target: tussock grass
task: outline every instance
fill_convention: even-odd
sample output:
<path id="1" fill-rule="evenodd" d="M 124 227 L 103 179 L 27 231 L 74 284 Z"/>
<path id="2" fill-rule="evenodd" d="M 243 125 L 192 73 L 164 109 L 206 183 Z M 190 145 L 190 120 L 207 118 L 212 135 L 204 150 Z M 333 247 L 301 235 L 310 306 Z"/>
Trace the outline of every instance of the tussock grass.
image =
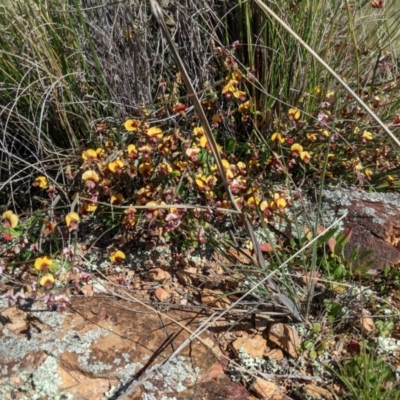
<path id="1" fill-rule="evenodd" d="M 140 113 L 144 106 L 152 105 L 152 109 L 157 110 L 157 96 L 162 89 L 164 83 L 169 86 L 176 70 L 165 44 L 150 18 L 149 5 L 139 1 L 131 3 L 123 2 L 111 5 L 78 0 L 45 2 L 33 0 L 12 2 L 4 1 L 0 4 L 1 21 L 0 26 L 1 36 L 0 79 L 2 83 L 0 95 L 0 111 L 2 162 L 0 178 L 4 185 L 11 177 L 14 182 L 20 182 L 22 193 L 26 192 L 28 184 L 22 185 L 24 175 L 27 183 L 35 170 L 28 167 L 40 159 L 41 169 L 46 171 L 54 169 L 43 161 L 48 157 L 53 160 L 55 154 L 61 156 L 59 166 L 65 164 L 65 155 L 83 146 L 92 143 L 95 123 L 105 120 L 118 124 L 124 118 Z M 171 18 L 169 27 L 178 46 L 184 50 L 183 55 L 187 68 L 195 79 L 196 89 L 203 89 L 206 82 L 212 81 L 213 71 L 210 41 L 205 40 L 205 26 L 211 25 L 212 15 L 204 22 L 199 11 L 205 7 L 194 3 L 191 8 L 178 4 L 170 7 L 168 13 L 179 21 L 179 30 Z M 14 186 L 7 189 L 8 194 L 17 190 Z"/>

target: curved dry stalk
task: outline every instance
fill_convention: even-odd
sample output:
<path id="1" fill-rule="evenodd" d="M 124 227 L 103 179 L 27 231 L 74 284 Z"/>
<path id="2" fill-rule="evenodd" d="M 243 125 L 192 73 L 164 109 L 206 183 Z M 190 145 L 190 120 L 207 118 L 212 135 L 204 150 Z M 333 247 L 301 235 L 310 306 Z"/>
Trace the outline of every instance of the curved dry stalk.
<path id="1" fill-rule="evenodd" d="M 252 288 L 236 301 L 230 305 L 227 309 L 220 314 L 218 316 L 213 322 L 215 322 L 223 316 L 230 312 L 233 308 L 245 299 L 248 295 L 252 293 L 260 286 L 264 283 L 268 281 L 274 275 L 283 267 L 289 263 L 305 250 L 313 244 L 328 232 L 342 220 L 346 217 L 346 214 L 338 219 L 322 232 L 305 245 L 299 250 L 280 265 L 277 269 L 273 271 L 264 278 L 259 282 Z M 297 312 L 297 317 L 300 321 L 304 321 L 304 320 L 295 308 L 290 311 L 294 314 Z M 290 304 L 285 304 L 286 299 L 280 296 L 279 301 L 289 307 L 290 307 Z M 205 329 L 204 329 L 196 333 L 200 335 Z M 287 297 L 281 294 L 276 295 L 281 296 Z"/>
<path id="2" fill-rule="evenodd" d="M 232 311 L 234 306 L 240 302 L 245 297 L 249 294 L 258 286 L 267 280 L 267 277 L 263 280 L 240 299 L 231 305 L 231 306 L 220 313 L 215 312 L 210 316 L 194 331 L 182 324 L 174 318 L 163 312 L 127 293 L 122 295 L 108 288 L 106 290 L 111 294 L 116 297 L 126 301 L 138 303 L 152 312 L 168 319 L 190 334 L 189 338 L 184 341 L 171 355 L 159 364 L 155 365 L 146 372 L 144 376 L 137 380 L 132 381 L 124 391 L 116 398 L 119 400 L 125 400 L 133 393 L 135 389 L 146 381 L 162 367 L 166 365 L 186 347 L 194 340 L 198 340 L 218 359 L 224 359 L 228 361 L 232 367 L 240 371 L 245 372 L 254 378 L 258 376 L 266 378 L 266 375 L 254 370 L 245 370 L 236 362 L 217 350 L 206 341 L 199 336 L 207 330 L 210 325 L 218 320 L 223 316 Z M 289 259 L 281 265 L 281 267 L 285 265 L 302 251 L 303 251 L 322 236 L 335 225 L 341 221 L 344 217 L 344 215 L 323 232 L 312 240 Z M 302 379 L 305 377 L 298 375 L 282 376 L 278 378 Z M 109 282 L 113 286 L 117 286 L 114 282 L 110 282 L 103 274 L 103 278 Z M 86 263 L 91 264 L 91 262 L 82 256 Z M 268 379 L 273 379 L 273 375 L 268 375 Z M 273 271 L 270 275 L 274 274 L 277 271 Z M 318 380 L 318 377 L 313 377 Z"/>
<path id="3" fill-rule="evenodd" d="M 259 267 L 264 270 L 266 269 L 265 261 L 258 242 L 255 236 L 254 231 L 247 217 L 242 213 L 235 200 L 231 192 L 220 154 L 209 123 L 205 113 L 181 58 L 171 37 L 165 22 L 161 8 L 156 0 L 150 0 L 151 8 L 154 16 L 159 24 L 172 52 L 179 69 L 188 92 L 188 95 L 192 101 L 201 122 L 202 126 L 216 162 L 225 190 L 234 210 L 238 211 L 244 226 L 249 235 L 253 245 Z M 270 290 L 274 293 L 276 302 L 285 308 L 292 317 L 298 321 L 304 321 L 294 303 L 285 295 L 278 288 L 269 275 L 262 281 L 267 283 Z"/>
<path id="4" fill-rule="evenodd" d="M 112 208 L 119 209 L 165 209 L 173 208 L 184 209 L 197 209 L 210 210 L 210 207 L 206 206 L 199 205 L 183 204 L 167 204 L 141 205 L 143 206 L 133 205 L 126 206 L 118 205 L 112 205 L 109 203 L 98 201 L 95 203 L 98 204 L 107 206 L 111 206 Z M 234 214 L 239 214 L 240 211 L 224 208 L 216 207 L 211 209 L 214 210 Z M 92 201 L 90 198 L 80 197 L 81 200 Z"/>
<path id="5" fill-rule="evenodd" d="M 249 221 L 237 205 L 230 189 L 229 184 L 222 162 L 221 156 L 218 150 L 217 144 L 212 133 L 211 128 L 205 113 L 181 58 L 169 33 L 167 25 L 165 23 L 161 7 L 156 0 L 150 0 L 151 8 L 154 15 L 168 43 L 180 71 L 188 93 L 188 95 L 191 99 L 198 115 L 212 152 L 226 192 L 234 210 L 238 212 L 253 244 L 259 268 L 266 270 L 265 261 L 253 229 Z M 302 321 L 303 319 L 294 303 L 288 297 L 283 294 L 272 280 L 269 275 L 263 282 L 267 282 L 270 289 L 275 295 L 279 303 L 284 306 L 291 316 L 298 321 Z"/>
<path id="6" fill-rule="evenodd" d="M 223 166 L 222 162 L 215 139 L 214 139 L 210 125 L 193 86 L 190 78 L 175 46 L 164 20 L 161 8 L 156 0 L 150 0 L 150 2 L 153 14 L 161 28 L 164 35 L 169 45 L 179 69 L 188 92 L 188 96 L 192 101 L 199 117 L 203 128 L 217 165 L 219 173 L 223 182 L 224 187 L 226 191 L 233 208 L 239 212 L 241 212 L 235 201 L 230 189 Z"/>

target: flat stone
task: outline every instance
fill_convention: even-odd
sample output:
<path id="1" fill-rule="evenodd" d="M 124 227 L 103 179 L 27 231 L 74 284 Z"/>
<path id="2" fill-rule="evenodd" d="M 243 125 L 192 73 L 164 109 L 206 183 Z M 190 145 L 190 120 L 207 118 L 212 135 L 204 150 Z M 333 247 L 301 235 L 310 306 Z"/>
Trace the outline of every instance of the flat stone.
<path id="1" fill-rule="evenodd" d="M 239 338 L 235 340 L 232 344 L 233 348 L 238 351 L 242 348 L 248 355 L 254 358 L 262 358 L 263 356 L 267 341 L 260 335 L 258 335 L 252 338 Z"/>
<path id="2" fill-rule="evenodd" d="M 113 297 L 94 297 L 73 298 L 71 309 L 64 313 L 30 311 L 39 318 L 35 323 L 39 329 L 33 329 L 29 341 L 25 334 L 4 328 L 0 344 L 0 398 L 5 400 L 18 398 L 20 387 L 31 399 L 38 393 L 44 398 L 53 398 L 55 393 L 62 393 L 74 396 L 74 400 L 95 400 L 110 397 L 114 394 L 123 396 L 131 384 L 146 378 L 126 399 L 142 399 L 145 394 L 150 398 L 196 398 L 200 392 L 202 398 L 209 400 L 247 400 L 250 394 L 239 384 L 233 383 L 222 367 L 217 369 L 218 362 L 214 355 L 198 340 L 194 340 L 166 365 L 161 367 L 147 377 L 146 373 L 153 367 L 161 364 L 190 334 L 182 326 L 194 332 L 204 315 L 177 310 L 164 311 L 161 315 L 137 303 L 118 300 Z M 211 347 L 217 346 L 205 332 L 203 336 Z M 19 310 L 16 314 L 24 320 L 24 312 L 19 316 Z M 165 316 L 170 315 L 179 325 Z M 8 324 L 14 314 L 10 312 Z"/>
<path id="3" fill-rule="evenodd" d="M 287 324 L 279 323 L 271 324 L 267 337 L 269 342 L 277 346 L 292 357 L 295 358 L 298 356 L 299 348 L 301 341 L 298 334 L 296 330 L 293 326 Z"/>
<path id="4" fill-rule="evenodd" d="M 14 333 L 19 333 L 27 329 L 26 313 L 20 310 L 14 306 L 4 310 L 1 314 L 3 321 L 3 325 L 10 331 Z"/>
<path id="5" fill-rule="evenodd" d="M 253 391 L 254 391 L 257 398 L 261 399 L 282 400 L 283 396 L 278 387 L 275 383 L 260 378 L 256 378 L 256 379 L 253 385 Z"/>

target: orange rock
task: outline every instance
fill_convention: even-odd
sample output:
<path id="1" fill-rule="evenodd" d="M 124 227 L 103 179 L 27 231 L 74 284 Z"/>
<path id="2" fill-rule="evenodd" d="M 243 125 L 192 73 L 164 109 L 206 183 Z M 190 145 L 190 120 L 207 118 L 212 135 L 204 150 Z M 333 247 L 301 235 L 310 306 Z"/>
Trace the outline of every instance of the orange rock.
<path id="1" fill-rule="evenodd" d="M 317 386 L 313 384 L 308 384 L 303 387 L 304 392 L 312 399 L 320 399 L 322 398 L 328 400 L 333 400 L 333 397 L 331 393 L 327 390 L 323 388 Z"/>
<path id="2" fill-rule="evenodd" d="M 296 358 L 298 355 L 298 351 L 301 341 L 298 334 L 296 330 L 293 326 L 286 324 L 280 323 L 276 323 L 271 325 L 268 335 L 268 340 L 276 345 L 291 356 L 291 357 Z"/>
<path id="3" fill-rule="evenodd" d="M 157 299 L 158 301 L 163 302 L 167 301 L 171 296 L 171 294 L 167 291 L 164 289 L 160 287 L 159 287 L 154 290 L 154 295 Z"/>
<path id="4" fill-rule="evenodd" d="M 271 350 L 265 354 L 264 353 L 265 357 L 268 357 L 275 360 L 282 360 L 284 357 L 283 351 L 280 349 L 273 349 Z"/>
<path id="5" fill-rule="evenodd" d="M 266 345 L 266 340 L 262 336 L 258 335 L 252 338 L 239 338 L 235 340 L 232 344 L 233 348 L 238 352 L 241 347 L 249 355 L 254 358 L 259 357 L 257 358 L 262 358 L 263 356 Z"/>
<path id="6" fill-rule="evenodd" d="M 149 278 L 153 281 L 161 282 L 165 282 L 171 278 L 171 277 L 170 273 L 160 268 L 156 268 L 149 271 Z"/>
<path id="7" fill-rule="evenodd" d="M 284 397 L 283 396 L 280 392 L 279 388 L 278 387 L 275 383 L 267 381 L 263 379 L 259 378 L 257 378 L 253 386 L 253 390 L 257 398 L 261 399 L 280 400 Z"/>

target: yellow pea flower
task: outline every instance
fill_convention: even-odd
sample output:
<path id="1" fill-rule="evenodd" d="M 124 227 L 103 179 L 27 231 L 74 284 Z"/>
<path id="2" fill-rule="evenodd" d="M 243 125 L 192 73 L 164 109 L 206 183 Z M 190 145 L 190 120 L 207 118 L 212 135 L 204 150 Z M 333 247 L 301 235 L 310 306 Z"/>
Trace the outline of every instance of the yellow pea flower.
<path id="1" fill-rule="evenodd" d="M 373 138 L 373 134 L 371 132 L 364 130 L 364 133 L 363 131 L 362 137 L 363 141 L 371 141 Z"/>
<path id="2" fill-rule="evenodd" d="M 130 144 L 129 146 L 128 144 L 127 150 L 128 156 L 131 158 L 135 158 L 137 156 L 138 152 L 138 151 L 135 145 L 134 144 Z"/>
<path id="3" fill-rule="evenodd" d="M 163 135 L 163 134 L 162 130 L 160 128 L 156 127 L 150 127 L 147 131 L 147 136 L 149 136 L 151 138 L 156 137 L 154 138 L 161 139 Z"/>
<path id="4" fill-rule="evenodd" d="M 193 129 L 193 133 L 197 136 L 200 137 L 205 135 L 203 127 L 196 127 Z"/>
<path id="5" fill-rule="evenodd" d="M 368 179 L 370 179 L 373 173 L 373 172 L 370 168 L 366 168 L 364 171 L 365 177 Z"/>
<path id="6" fill-rule="evenodd" d="M 126 257 L 124 253 L 120 250 L 116 250 L 110 254 L 110 259 L 111 263 L 115 264 L 119 264 L 120 263 L 124 261 Z"/>
<path id="7" fill-rule="evenodd" d="M 282 134 L 277 132 L 276 132 L 272 134 L 271 139 L 271 140 L 275 142 L 275 144 L 281 144 L 285 142 L 285 140 Z"/>
<path id="8" fill-rule="evenodd" d="M 53 263 L 52 259 L 48 256 L 44 256 L 42 257 L 38 257 L 35 261 L 34 266 L 37 271 L 43 271 L 47 272 L 49 267 L 53 264 Z"/>
<path id="9" fill-rule="evenodd" d="M 100 179 L 98 174 L 93 170 L 87 170 L 89 171 L 85 171 L 82 175 L 82 179 L 85 183 L 87 187 L 92 188 L 94 188 L 99 181 Z"/>
<path id="10" fill-rule="evenodd" d="M 84 161 L 88 161 L 95 160 L 98 158 L 98 153 L 94 150 L 92 149 L 88 149 L 82 153 L 82 158 Z"/>
<path id="11" fill-rule="evenodd" d="M 88 202 L 89 201 L 84 201 L 83 206 L 83 210 L 87 213 L 91 213 L 95 212 L 98 206 L 96 203 Z"/>
<path id="12" fill-rule="evenodd" d="M 305 163 L 308 163 L 311 157 L 310 153 L 306 151 L 302 151 L 301 153 L 300 151 L 300 156 L 301 160 Z"/>
<path id="13" fill-rule="evenodd" d="M 148 174 L 152 172 L 154 168 L 153 167 L 150 163 L 142 163 L 141 165 L 140 163 L 138 170 L 140 174 Z"/>
<path id="14" fill-rule="evenodd" d="M 303 148 L 300 144 L 296 143 L 294 143 L 291 147 L 291 151 L 292 153 L 300 155 L 301 152 L 303 152 Z"/>
<path id="15" fill-rule="evenodd" d="M 75 212 L 69 212 L 71 213 L 67 214 L 65 218 L 67 226 L 71 230 L 77 229 L 78 225 L 78 223 L 80 219 L 79 215 Z"/>
<path id="16" fill-rule="evenodd" d="M 111 204 L 116 205 L 122 204 L 122 203 L 124 200 L 123 194 L 119 193 L 112 192 L 111 197 Z"/>
<path id="17" fill-rule="evenodd" d="M 15 228 L 18 224 L 19 219 L 17 215 L 10 210 L 6 210 L 2 215 L 2 226 L 7 229 L 10 228 Z"/>
<path id="18" fill-rule="evenodd" d="M 119 158 L 117 158 L 117 159 L 113 161 L 108 164 L 108 168 L 111 172 L 116 173 L 120 173 L 122 169 L 124 166 L 124 162 Z"/>
<path id="19" fill-rule="evenodd" d="M 317 136 L 315 134 L 311 133 L 307 133 L 306 135 L 308 140 L 313 143 L 314 142 L 317 140 Z"/>
<path id="20" fill-rule="evenodd" d="M 291 120 L 298 120 L 301 116 L 301 111 L 296 108 L 290 108 L 288 113 L 290 121 Z"/>
<path id="21" fill-rule="evenodd" d="M 36 178 L 33 184 L 34 187 L 44 188 L 47 187 L 48 183 L 47 178 L 44 176 L 40 176 Z"/>
<path id="22" fill-rule="evenodd" d="M 43 276 L 42 276 L 39 282 L 39 284 L 45 288 L 46 289 L 48 289 L 54 284 L 55 280 L 54 276 L 51 274 L 47 274 Z"/>
<path id="23" fill-rule="evenodd" d="M 124 128 L 129 132 L 134 132 L 138 131 L 141 124 L 141 123 L 139 120 L 135 119 L 128 119 L 124 124 Z"/>

